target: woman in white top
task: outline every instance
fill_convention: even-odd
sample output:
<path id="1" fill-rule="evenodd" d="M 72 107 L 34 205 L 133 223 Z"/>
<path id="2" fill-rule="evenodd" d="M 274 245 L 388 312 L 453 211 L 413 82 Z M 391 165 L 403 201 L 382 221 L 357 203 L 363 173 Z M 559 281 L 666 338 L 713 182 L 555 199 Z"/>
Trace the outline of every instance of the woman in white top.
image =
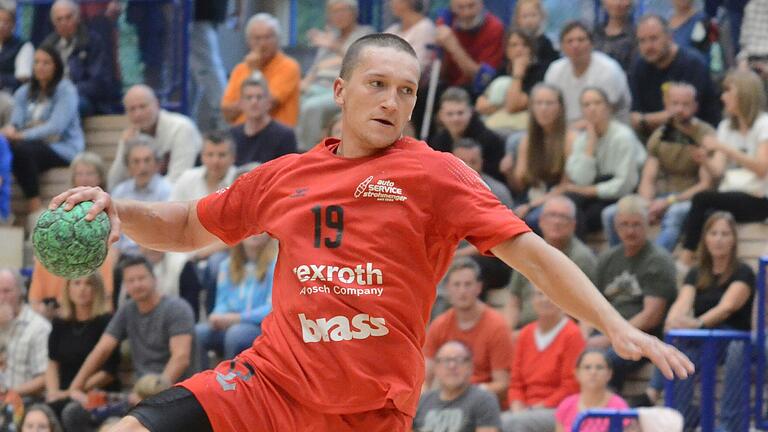
<path id="1" fill-rule="evenodd" d="M 400 36 L 411 44 L 415 51 L 423 72 L 426 71 L 433 57 L 428 46 L 435 43 L 436 28 L 432 20 L 424 15 L 424 11 L 425 5 L 423 0 L 392 0 L 389 2 L 392 15 L 398 18 L 399 22 L 393 24 L 384 31 Z"/>
<path id="2" fill-rule="evenodd" d="M 768 216 L 768 182 L 766 178 L 768 174 L 768 116 L 765 112 L 765 95 L 761 78 L 750 70 L 734 70 L 727 75 L 724 81 L 724 88 L 721 98 L 726 116 L 718 126 L 717 135 L 703 138 L 702 146 L 710 152 L 717 152 L 710 162 L 702 165 L 712 173 L 713 178 L 722 178 L 718 191 L 707 191 L 698 193 L 693 197 L 687 224 L 682 261 L 689 265 L 693 262 L 694 252 L 700 239 L 704 223 L 708 215 L 714 211 L 721 210 L 730 212 L 737 222 L 753 222 L 765 220 Z"/>

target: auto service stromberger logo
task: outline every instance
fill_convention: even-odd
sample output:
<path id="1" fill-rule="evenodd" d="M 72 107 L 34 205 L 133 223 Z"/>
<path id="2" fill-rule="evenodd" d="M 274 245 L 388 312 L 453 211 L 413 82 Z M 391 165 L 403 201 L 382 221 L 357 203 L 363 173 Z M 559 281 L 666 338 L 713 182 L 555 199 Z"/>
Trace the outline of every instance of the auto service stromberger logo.
<path id="1" fill-rule="evenodd" d="M 383 179 L 378 180 L 373 184 L 374 176 L 369 176 L 358 185 L 354 193 L 354 198 L 373 198 L 378 201 L 389 202 L 399 201 L 401 202 L 407 200 L 407 195 L 406 197 L 401 188 L 397 187 L 394 181 Z"/>

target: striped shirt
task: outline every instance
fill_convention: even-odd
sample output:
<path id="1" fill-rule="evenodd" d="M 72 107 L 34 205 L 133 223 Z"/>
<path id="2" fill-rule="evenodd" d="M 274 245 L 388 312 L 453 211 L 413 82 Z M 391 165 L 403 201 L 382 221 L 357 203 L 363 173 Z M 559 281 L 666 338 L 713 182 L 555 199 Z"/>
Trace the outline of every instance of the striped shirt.
<path id="1" fill-rule="evenodd" d="M 35 312 L 27 305 L 23 305 L 19 314 L 10 324 L 7 328 L 0 331 L 0 339 L 7 341 L 6 350 L 6 367 L 2 374 L 2 384 L 4 388 L 12 389 L 44 373 L 47 367 L 48 357 L 48 337 L 51 330 L 51 324 L 44 318 Z"/>

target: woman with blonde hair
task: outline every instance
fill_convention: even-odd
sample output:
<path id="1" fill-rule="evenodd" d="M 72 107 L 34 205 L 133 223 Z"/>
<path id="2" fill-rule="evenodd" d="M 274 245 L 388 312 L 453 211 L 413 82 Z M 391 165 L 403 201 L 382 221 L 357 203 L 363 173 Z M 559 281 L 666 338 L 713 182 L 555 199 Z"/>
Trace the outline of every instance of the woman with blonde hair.
<path id="1" fill-rule="evenodd" d="M 45 374 L 46 394 L 46 401 L 58 411 L 70 402 L 68 388 L 88 355 L 96 345 L 111 319 L 110 306 L 101 277 L 97 272 L 92 275 L 76 279 L 67 280 L 63 288 L 61 306 L 58 317 L 53 318 L 51 331 L 48 341 L 48 366 Z M 116 350 L 101 370 L 86 379 L 85 389 L 120 389 L 116 379 L 119 360 L 119 350 Z"/>
<path id="2" fill-rule="evenodd" d="M 725 77 L 721 99 L 724 105 L 725 117 L 719 124 L 716 135 L 704 137 L 701 144 L 708 152 L 716 154 L 711 160 L 702 162 L 702 167 L 710 171 L 713 178 L 722 178 L 717 191 L 704 191 L 693 196 L 689 214 L 681 258 L 684 264 L 691 265 L 694 261 L 694 251 L 699 243 L 707 216 L 715 210 L 729 211 L 737 222 L 756 222 L 765 220 L 768 216 L 768 114 L 764 111 L 766 99 L 762 81 L 758 75 L 748 70 L 733 70 Z"/>
<path id="3" fill-rule="evenodd" d="M 50 320 L 56 315 L 56 308 L 67 298 L 61 295 L 67 280 L 49 272 L 36 258 L 30 284 L 28 300 L 33 309 Z M 85 186 L 98 186 L 105 190 L 106 186 L 106 167 L 100 156 L 91 152 L 83 152 L 74 157 L 69 167 L 72 187 Z M 111 248 L 106 260 L 99 270 L 106 297 L 110 300 L 108 304 L 110 312 L 112 309 L 111 297 L 113 292 L 113 264 L 115 260 L 115 252 Z"/>
<path id="4" fill-rule="evenodd" d="M 250 346 L 254 339 L 261 334 L 261 322 L 272 310 L 272 285 L 277 253 L 277 242 L 265 233 L 247 238 L 231 249 L 230 256 L 222 262 L 216 288 L 214 309 L 207 321 L 197 324 L 195 328 L 200 369 L 209 369 L 208 350 L 214 350 L 225 358 L 231 358 Z"/>

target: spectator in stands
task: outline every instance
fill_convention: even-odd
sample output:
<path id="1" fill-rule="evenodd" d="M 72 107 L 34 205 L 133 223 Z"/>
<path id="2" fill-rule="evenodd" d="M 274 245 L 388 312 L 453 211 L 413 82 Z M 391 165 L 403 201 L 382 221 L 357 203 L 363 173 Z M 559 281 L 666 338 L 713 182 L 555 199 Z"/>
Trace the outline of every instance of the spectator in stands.
<path id="1" fill-rule="evenodd" d="M 436 43 L 445 51 L 441 72 L 441 80 L 448 86 L 458 86 L 466 88 L 474 95 L 480 94 L 494 76 L 501 65 L 504 54 L 504 26 L 498 18 L 484 8 L 483 0 L 450 0 L 450 9 L 443 17 L 439 17 L 437 21 Z"/>
<path id="2" fill-rule="evenodd" d="M 11 193 L 12 171 L 12 153 L 10 145 L 7 139 L 2 135 L 0 135 L 0 226 L 12 222 L 11 211 Z"/>
<path id="3" fill-rule="evenodd" d="M 30 305 L 34 310 L 50 320 L 54 319 L 59 307 L 65 299 L 62 295 L 67 280 L 51 273 L 35 258 L 30 285 L 28 299 Z M 77 155 L 70 164 L 71 182 L 72 187 L 88 186 L 106 188 L 106 171 L 103 161 L 96 153 L 84 152 Z M 112 299 L 113 289 L 113 268 L 116 258 L 116 248 L 110 248 L 107 258 L 99 270 L 107 299 Z"/>
<path id="4" fill-rule="evenodd" d="M 544 22 L 547 14 L 541 4 L 541 0 L 518 0 L 515 4 L 514 16 L 512 18 L 512 27 L 521 30 L 534 39 L 535 51 L 535 58 L 546 68 L 552 62 L 561 56 L 554 48 L 549 38 L 544 32 Z"/>
<path id="5" fill-rule="evenodd" d="M 547 298 L 545 294 L 537 288 L 534 292 L 532 302 L 537 320 L 525 326 L 520 332 L 515 344 L 512 362 L 512 375 L 509 385 L 508 399 L 510 403 L 510 409 L 502 414 L 502 431 L 507 432 L 555 432 L 555 408 L 568 396 L 578 391 L 578 385 L 574 376 L 574 371 L 578 357 L 584 348 L 584 339 L 577 324 L 564 314 L 562 310 Z"/>
<path id="6" fill-rule="evenodd" d="M 623 317 L 636 327 L 649 333 L 660 337 L 666 311 L 674 300 L 677 292 L 674 261 L 668 252 L 647 240 L 648 206 L 645 200 L 638 195 L 628 195 L 619 200 L 615 219 L 615 223 L 621 244 L 606 251 L 598 257 L 596 276 L 596 286 Z M 587 345 L 593 348 L 608 349 L 607 354 L 615 371 L 611 381 L 615 390 L 620 391 L 627 373 L 637 369 L 645 363 L 642 361 L 626 360 L 618 356 L 610 347 L 607 336 L 598 334 L 588 337 Z M 588 325 L 584 325 L 587 335 L 590 331 Z"/>
<path id="7" fill-rule="evenodd" d="M 698 193 L 693 197 L 687 223 L 684 250 L 681 259 L 685 264 L 693 263 L 693 252 L 698 244 L 707 215 L 714 210 L 723 210 L 731 212 L 737 222 L 752 222 L 763 221 L 768 215 L 768 183 L 765 179 L 768 175 L 768 116 L 765 112 L 765 94 L 761 80 L 754 72 L 737 70 L 729 73 L 724 80 L 724 90 L 721 98 L 724 104 L 726 117 L 719 125 L 716 136 L 708 136 L 702 142 L 703 147 L 709 152 L 719 153 L 716 173 L 723 175 L 718 191 L 706 191 Z"/>
<path id="8" fill-rule="evenodd" d="M 357 24 L 359 8 L 357 0 L 326 0 L 326 14 L 329 30 L 311 29 L 307 34 L 310 44 L 317 49 L 315 59 L 300 84 L 301 96 L 299 120 L 297 131 L 300 150 L 306 151 L 319 142 L 322 125 L 339 110 L 333 98 L 333 82 L 339 76 L 342 58 L 351 44 L 361 37 L 374 31 L 373 27 Z"/>
<path id="9" fill-rule="evenodd" d="M 422 394 L 413 423 L 413 431 L 418 432 L 436 431 L 479 432 L 496 432 L 500 431 L 499 402 L 493 395 L 472 383 L 473 367 L 473 353 L 467 345 L 461 342 L 453 340 L 442 344 L 436 352 L 434 360 L 434 372 L 438 388 Z"/>
<path id="10" fill-rule="evenodd" d="M 591 409 L 614 409 L 621 410 L 629 408 L 626 402 L 618 395 L 613 392 L 607 387 L 612 375 L 612 365 L 604 351 L 596 349 L 586 349 L 580 355 L 577 361 L 575 375 L 580 387 L 579 393 L 567 397 L 559 405 L 555 413 L 556 425 L 556 432 L 571 432 L 573 423 L 580 412 Z M 591 419 L 584 422 L 580 430 L 595 432 L 608 432 L 609 424 L 605 419 Z"/>
<path id="11" fill-rule="evenodd" d="M 4 345 L 6 359 L 4 372 L 1 377 L 0 387 L 24 397 L 40 395 L 45 385 L 45 375 L 48 355 L 47 342 L 51 327 L 50 323 L 24 303 L 25 291 L 21 275 L 17 271 L 6 268 L 0 268 L 0 344 Z"/>
<path id="12" fill-rule="evenodd" d="M 697 9 L 694 0 L 673 0 L 671 3 L 673 8 L 673 12 L 669 19 L 669 27 L 672 32 L 674 41 L 678 46 L 691 48 L 699 51 L 707 60 L 707 66 L 708 64 L 710 46 L 711 46 L 709 21 L 702 10 Z"/>
<path id="13" fill-rule="evenodd" d="M 505 70 L 499 71 L 506 74 L 494 79 L 478 99 L 475 106 L 477 112 L 485 117 L 484 122 L 490 129 L 505 131 L 513 131 L 525 129 L 528 118 L 529 95 L 533 87 L 543 79 L 547 65 L 536 58 L 535 41 L 526 33 L 518 29 L 514 29 L 509 32 L 506 49 L 506 61 Z"/>
<path id="14" fill-rule="evenodd" d="M 501 181 L 505 180 L 499 170 L 499 164 L 504 152 L 504 143 L 501 137 L 486 127 L 474 109 L 467 91 L 458 87 L 450 87 L 441 96 L 439 105 L 438 118 L 442 126 L 435 135 L 428 140 L 429 145 L 436 150 L 447 152 L 452 152 L 455 141 L 461 138 L 474 138 L 483 148 L 484 162 L 482 171 Z"/>
<path id="15" fill-rule="evenodd" d="M 28 210 L 31 214 L 42 209 L 42 201 L 40 195 L 40 175 L 51 168 L 67 166 L 76 155 L 84 149 L 84 139 L 77 110 L 78 98 L 77 91 L 70 80 L 63 77 L 64 66 L 58 52 L 49 45 L 43 45 L 35 51 L 33 76 L 29 82 L 18 89 L 14 95 L 14 106 L 10 124 L 0 129 L 0 133 L 10 142 L 13 153 L 13 172 L 27 200 Z"/>
<path id="16" fill-rule="evenodd" d="M 235 165 L 240 166 L 253 162 L 267 162 L 289 153 L 295 153 L 297 149 L 296 137 L 292 129 L 272 118 L 269 112 L 271 97 L 269 87 L 262 77 L 253 76 L 244 80 L 241 85 L 239 104 L 245 120 L 243 124 L 231 128 L 230 132 L 235 144 Z"/>
<path id="17" fill-rule="evenodd" d="M 508 182 L 516 193 L 527 198 L 527 202 L 516 207 L 514 212 L 534 229 L 539 230 L 539 216 L 541 212 L 541 206 L 549 195 L 553 195 L 553 189 L 565 181 L 565 162 L 568 158 L 576 136 L 574 131 L 567 129 L 563 94 L 557 87 L 546 83 L 539 83 L 533 88 L 527 134 L 523 136 L 517 149 L 516 159 L 512 154 L 508 153 L 502 162 L 502 167 L 507 174 Z"/>
<path id="18" fill-rule="evenodd" d="M 626 75 L 617 62 L 606 54 L 593 50 L 592 34 L 585 24 L 578 21 L 572 21 L 564 26 L 560 34 L 561 48 L 565 57 L 553 62 L 549 67 L 545 75 L 545 81 L 559 87 L 564 95 L 567 121 L 570 123 L 582 119 L 580 97 L 586 87 L 598 87 L 608 96 L 609 106 L 620 121 L 627 121 L 629 117 L 629 110 L 631 103 L 631 98 Z"/>
<path id="19" fill-rule="evenodd" d="M 41 404 L 34 404 L 27 409 L 20 423 L 20 432 L 63 432 L 63 429 L 54 412 L 47 405 Z"/>
<path id="20" fill-rule="evenodd" d="M 613 119 L 608 97 L 600 88 L 588 87 L 583 92 L 580 101 L 586 127 L 574 140 L 573 149 L 567 159 L 565 170 L 569 181 L 556 189 L 557 192 L 565 193 L 574 200 L 579 210 L 577 232 L 582 238 L 587 233 L 597 231 L 601 228 L 600 215 L 603 209 L 625 195 L 632 192 L 637 185 L 639 168 L 647 157 L 645 149 L 628 126 Z"/>
<path id="21" fill-rule="evenodd" d="M 230 134 L 225 132 L 206 133 L 201 154 L 202 166 L 189 169 L 182 174 L 174 185 L 171 195 L 170 201 L 189 201 L 198 199 L 230 185 L 235 179 L 238 170 L 234 167 L 235 155 L 235 144 Z M 189 253 L 165 253 L 171 268 L 179 274 L 179 294 L 191 305 L 197 319 L 199 308 L 199 295 L 202 290 L 208 289 L 208 303 L 210 307 L 205 308 L 210 312 L 214 302 L 213 295 L 219 264 L 227 255 L 226 245 L 219 244 Z M 197 271 L 204 264 L 205 271 Z M 208 281 L 213 281 L 213 286 L 209 287 Z"/>
<path id="22" fill-rule="evenodd" d="M 216 301 L 213 311 L 208 317 L 208 321 L 197 324 L 195 328 L 200 369 L 209 369 L 208 350 L 214 350 L 225 359 L 232 358 L 251 345 L 254 339 L 260 335 L 262 322 L 272 309 L 272 287 L 277 251 L 277 242 L 265 233 L 248 238 L 232 248 L 229 257 L 221 264 L 216 291 Z"/>
<path id="23" fill-rule="evenodd" d="M 639 56 L 635 59 L 630 74 L 630 86 L 633 98 L 631 123 L 634 129 L 642 136 L 646 136 L 669 120 L 671 113 L 664 109 L 663 100 L 665 93 L 666 83 L 673 81 L 688 82 L 697 89 L 697 101 L 700 108 L 699 115 L 701 119 L 713 125 L 719 121 L 720 109 L 715 88 L 711 80 L 708 68 L 703 57 L 698 52 L 676 45 L 667 23 L 662 17 L 655 15 L 645 15 L 637 24 L 637 36 Z"/>
<path id="24" fill-rule="evenodd" d="M 655 130 L 648 142 L 648 155 L 642 171 L 638 193 L 650 203 L 649 214 L 650 225 L 660 224 L 661 231 L 655 241 L 657 245 L 666 249 L 671 253 L 674 249 L 691 205 L 690 199 L 698 192 L 713 188 L 718 174 L 712 171 L 713 159 L 701 145 L 703 138 L 714 133 L 714 129 L 706 123 L 695 117 L 698 107 L 696 101 L 696 89 L 688 83 L 674 82 L 668 84 L 665 99 L 665 110 L 670 113 L 670 118 L 666 123 Z M 613 221 L 617 205 L 613 204 L 602 211 L 603 228 L 610 246 L 615 246 L 619 241 Z"/>
<path id="25" fill-rule="evenodd" d="M 15 34 L 16 17 L 15 10 L 0 7 L 0 124 L 4 125 L 8 123 L 13 105 L 13 94 L 20 85 L 31 78 L 34 53 L 34 48 L 30 42 L 25 42 Z"/>
<path id="26" fill-rule="evenodd" d="M 750 331 L 755 287 L 755 275 L 750 266 L 738 258 L 738 240 L 735 220 L 730 213 L 719 211 L 708 216 L 699 244 L 697 264 L 689 271 L 666 318 L 665 329 L 722 329 Z M 726 355 L 726 369 L 724 383 L 724 392 L 721 396 L 721 418 L 727 431 L 748 430 L 747 420 L 740 415 L 742 406 L 749 404 L 741 397 L 743 342 L 735 341 L 729 344 Z M 691 415 L 690 405 L 693 395 L 693 383 L 687 380 L 680 383 L 675 393 L 675 407 L 687 416 Z M 664 378 L 656 368 L 647 392 L 650 402 L 655 403 L 663 389 Z M 692 359 L 703 356 L 702 350 L 687 349 Z"/>
<path id="27" fill-rule="evenodd" d="M 150 373 L 161 374 L 168 382 L 175 383 L 185 375 L 191 363 L 191 352 L 194 327 L 193 314 L 188 304 L 179 298 L 161 295 L 156 288 L 156 282 L 151 265 L 145 258 L 138 256 L 124 260 L 122 270 L 124 287 L 131 298 L 119 308 L 96 345 L 86 359 L 68 389 L 71 398 L 84 404 L 86 400 L 85 394 L 86 378 L 91 376 L 99 370 L 118 347 L 120 342 L 127 339 L 131 349 L 134 376 L 138 378 Z"/>
<path id="28" fill-rule="evenodd" d="M 51 331 L 48 341 L 48 365 L 45 375 L 46 400 L 56 411 L 59 416 L 70 401 L 67 390 L 83 362 L 96 345 L 111 319 L 111 303 L 108 297 L 101 277 L 97 272 L 89 276 L 68 280 L 63 289 L 61 307 L 58 317 L 53 318 Z M 106 389 L 115 391 L 120 389 L 117 379 L 117 373 L 120 356 L 116 349 L 103 367 L 85 380 L 84 392 L 94 389 Z"/>
<path id="29" fill-rule="evenodd" d="M 445 277 L 445 286 L 451 306 L 449 310 L 437 317 L 428 328 L 424 350 L 426 365 L 425 389 L 431 389 L 435 375 L 436 359 L 438 348 L 448 341 L 455 340 L 466 344 L 472 352 L 473 369 L 471 382 L 495 394 L 500 400 L 504 400 L 509 382 L 509 368 L 512 351 L 512 335 L 504 317 L 478 299 L 482 286 L 480 279 L 480 267 L 469 258 L 458 258 L 452 264 Z"/>
<path id="30" fill-rule="evenodd" d="M 435 44 L 436 30 L 435 25 L 429 17 L 425 16 L 425 4 L 424 0 L 391 0 L 389 4 L 392 15 L 400 20 L 388 27 L 384 32 L 395 34 L 409 42 L 416 52 L 423 73 L 428 70 L 434 55 L 431 50 L 430 46 Z"/>
<path id="31" fill-rule="evenodd" d="M 256 72 L 260 72 L 269 87 L 271 98 L 268 104 L 268 111 L 274 119 L 290 127 L 295 126 L 298 120 L 301 72 L 300 66 L 296 60 L 282 52 L 280 45 L 281 30 L 280 23 L 274 16 L 266 13 L 258 13 L 249 19 L 245 31 L 246 40 L 250 50 L 242 62 L 233 69 L 221 102 L 223 116 L 230 124 L 238 125 L 246 121 L 241 102 L 242 83 Z"/>
<path id="32" fill-rule="evenodd" d="M 43 41 L 42 45 L 49 45 L 55 48 L 60 55 L 65 66 L 64 76 L 73 82 L 76 87 L 79 98 L 78 110 L 82 116 L 112 112 L 120 86 L 116 81 L 117 77 L 115 73 L 104 43 L 96 33 L 90 32 L 86 26 L 80 21 L 80 10 L 78 5 L 71 0 L 56 0 L 51 9 L 51 20 L 54 26 L 54 31 Z"/>
<path id="33" fill-rule="evenodd" d="M 759 1 L 749 1 L 744 9 L 744 14 L 743 25 L 741 29 L 740 43 L 737 48 L 738 52 L 737 57 L 739 67 L 744 70 L 751 69 L 757 73 L 764 81 L 768 81 L 768 26 L 765 25 L 768 14 L 768 3 Z"/>
<path id="34" fill-rule="evenodd" d="M 174 182 L 185 170 L 194 166 L 196 158 L 202 146 L 202 138 L 195 124 L 187 117 L 181 114 L 170 112 L 160 108 L 159 102 L 153 90 L 145 85 L 140 84 L 131 87 L 125 94 L 124 101 L 125 110 L 130 124 L 128 128 L 124 130 L 118 143 L 116 154 L 108 175 L 108 184 L 111 188 L 128 177 L 125 155 L 126 142 L 140 134 L 144 134 L 153 138 L 152 143 L 163 159 L 159 169 L 161 174 L 167 176 L 169 181 Z"/>
<path id="35" fill-rule="evenodd" d="M 481 145 L 475 140 L 471 138 L 460 138 L 454 144 L 452 153 L 480 175 L 482 179 L 490 189 L 493 194 L 498 198 L 500 202 L 509 208 L 513 208 L 513 202 L 509 190 L 506 185 L 487 174 L 482 171 L 483 161 L 483 150 Z"/>
<path id="36" fill-rule="evenodd" d="M 140 135 L 125 143 L 125 162 L 128 167 L 130 177 L 112 188 L 111 196 L 120 199 L 129 199 L 141 201 L 167 201 L 171 195 L 172 186 L 170 182 L 158 172 L 160 157 L 156 150 L 156 146 L 152 144 L 152 139 L 144 135 Z M 138 246 L 123 233 L 120 239 L 115 245 L 121 255 L 138 253 Z"/>
<path id="37" fill-rule="evenodd" d="M 602 0 L 602 5 L 605 10 L 607 17 L 607 21 L 603 24 L 596 26 L 594 36 L 594 45 L 595 49 L 609 55 L 617 61 L 625 72 L 629 70 L 633 59 L 636 47 L 635 42 L 635 32 L 632 14 L 633 4 L 633 0 Z"/>
<path id="38" fill-rule="evenodd" d="M 576 208 L 573 202 L 567 197 L 561 195 L 548 197 L 542 206 L 541 219 L 541 228 L 542 236 L 546 242 L 558 249 L 571 259 L 591 280 L 595 280 L 595 276 L 597 260 L 593 252 L 574 235 L 576 226 Z M 521 273 L 514 270 L 509 285 L 511 293 L 511 298 L 507 308 L 507 315 L 512 329 L 519 329 L 535 320 L 536 316 L 532 304 L 532 299 L 535 288 Z"/>

